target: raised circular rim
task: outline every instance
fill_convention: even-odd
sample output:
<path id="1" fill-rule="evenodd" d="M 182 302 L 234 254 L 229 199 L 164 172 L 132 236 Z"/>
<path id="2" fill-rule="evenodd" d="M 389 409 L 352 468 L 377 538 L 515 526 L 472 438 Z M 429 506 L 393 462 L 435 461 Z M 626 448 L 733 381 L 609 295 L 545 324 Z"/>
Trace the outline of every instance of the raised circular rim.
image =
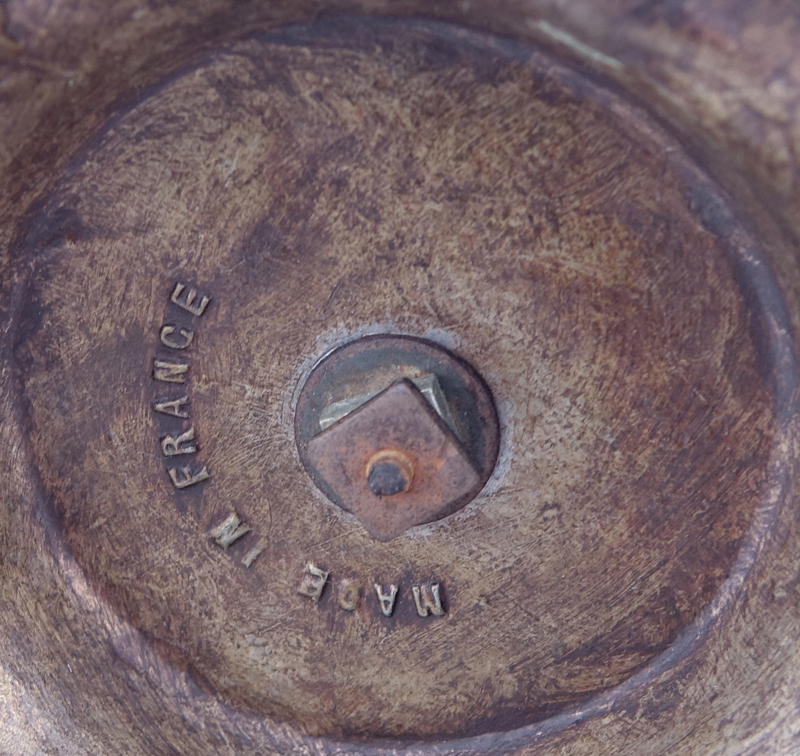
<path id="1" fill-rule="evenodd" d="M 609 712 L 640 694 L 644 688 L 688 661 L 710 636 L 714 625 L 734 607 L 744 585 L 789 496 L 794 465 L 792 446 L 796 431 L 789 425 L 797 404 L 798 366 L 786 302 L 760 244 L 740 225 L 726 198 L 699 167 L 677 149 L 670 158 L 697 188 L 692 198 L 699 217 L 709 230 L 727 241 L 742 293 L 759 323 L 764 345 L 762 356 L 772 384 L 779 427 L 769 461 L 769 487 L 758 507 L 730 574 L 695 622 L 683 629 L 675 641 L 630 678 L 587 701 L 539 723 L 504 732 L 485 734 L 463 739 L 440 740 L 430 744 L 438 754 L 483 751 L 506 754 L 550 736 L 562 728 Z M 58 566 L 88 612 L 99 614 L 113 644 L 130 663 L 147 668 L 147 660 L 154 654 L 145 636 L 118 616 L 106 601 L 93 594 L 81 569 L 58 536 L 57 527 L 46 512 L 46 495 L 35 471 L 30 447 L 26 443 L 22 450 L 27 468 L 32 469 L 36 492 L 35 503 Z M 408 750 L 394 741 L 351 741 L 293 735 L 284 724 L 280 733 L 273 734 L 277 747 L 306 748 L 313 752 L 350 751 L 378 756 Z M 590 90 L 597 100 L 620 111 L 642 112 L 616 95 L 581 76 L 581 87 Z M 189 673 L 174 669 L 172 678 L 160 674 L 157 684 L 168 692 L 185 694 L 186 687 L 197 688 Z M 677 144 L 648 115 L 649 137 L 667 147 Z M 492 36 L 479 32 L 463 31 L 464 36 L 482 45 L 494 45 Z M 556 62 L 549 73 L 557 79 L 576 75 L 568 68 Z M 24 305 L 24 281 L 11 309 L 15 316 Z M 238 718 L 251 718 L 233 707 L 217 704 Z M 434 33 L 444 23 L 426 22 L 422 25 Z M 256 729 L 262 729 L 265 718 L 252 715 Z M 17 400 L 21 400 L 20 386 L 10 387 Z M 530 48 L 514 45 L 525 52 Z M 20 423 L 18 416 L 9 421 Z"/>

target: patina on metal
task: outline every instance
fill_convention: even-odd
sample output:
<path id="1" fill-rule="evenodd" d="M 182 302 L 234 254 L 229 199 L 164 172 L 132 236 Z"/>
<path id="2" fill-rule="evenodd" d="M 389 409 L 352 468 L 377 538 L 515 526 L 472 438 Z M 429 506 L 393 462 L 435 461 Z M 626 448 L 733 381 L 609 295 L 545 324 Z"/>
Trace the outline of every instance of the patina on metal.
<path id="1" fill-rule="evenodd" d="M 432 374 L 424 374 L 409 380 L 416 387 L 434 410 L 451 429 L 456 432 L 456 425 L 451 413 L 449 405 L 442 391 L 441 386 L 436 376 Z M 323 430 L 339 420 L 345 417 L 381 392 L 376 390 L 375 393 L 344 399 L 333 403 L 323 410 L 319 419 L 319 427 Z"/>
<path id="2" fill-rule="evenodd" d="M 795 756 L 800 702 L 800 524 L 797 502 L 800 179 L 800 14 L 791 3 L 476 0 L 468 3 L 187 0 L 171 2 L 6 0 L 0 22 L 0 313 L 0 754 L 126 754 L 530 756 Z M 382 399 L 403 392 L 409 412 L 484 482 L 468 505 L 394 532 L 379 518 L 434 478 L 408 448 L 420 433 L 380 439 L 366 412 L 400 421 Z M 432 362 L 405 374 L 372 366 L 343 381 L 333 357 L 385 333 L 400 334 L 472 366 L 491 390 L 485 413 Z M 365 451 L 351 476 L 378 519 L 360 519 L 303 455 L 349 427 Z M 325 458 L 349 460 L 356 442 Z M 331 391 L 310 390 L 326 374 Z"/>

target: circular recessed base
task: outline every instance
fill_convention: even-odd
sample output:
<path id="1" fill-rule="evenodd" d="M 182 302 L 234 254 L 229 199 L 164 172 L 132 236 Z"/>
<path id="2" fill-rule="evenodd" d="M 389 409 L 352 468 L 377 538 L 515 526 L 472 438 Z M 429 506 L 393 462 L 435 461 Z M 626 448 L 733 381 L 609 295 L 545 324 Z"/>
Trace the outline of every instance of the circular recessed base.
<path id="1" fill-rule="evenodd" d="M 308 736 L 310 749 L 363 752 L 359 738 L 431 742 L 524 728 L 602 695 L 633 696 L 617 686 L 696 648 L 719 607 L 758 552 L 746 536 L 784 489 L 775 468 L 791 446 L 782 427 L 796 382 L 780 295 L 758 250 L 718 190 L 644 113 L 538 52 L 448 26 L 349 22 L 279 31 L 217 51 L 145 95 L 91 140 L 21 225 L 13 246 L 26 279 L 13 314 L 16 378 L 41 494 L 36 501 L 84 602 L 107 621 L 117 649 L 153 683 L 201 701 L 205 716 L 269 729 L 285 752 Z M 298 457 L 296 439 L 313 426 L 296 402 L 319 355 L 376 327 L 421 337 L 437 334 L 490 383 L 503 436 L 496 473 L 474 504 L 429 526 L 410 527 L 389 541 L 380 541 L 321 496 Z M 496 441 L 484 440 L 469 457 L 488 478 Z M 458 745 L 462 753 L 487 743 L 480 740 Z"/>

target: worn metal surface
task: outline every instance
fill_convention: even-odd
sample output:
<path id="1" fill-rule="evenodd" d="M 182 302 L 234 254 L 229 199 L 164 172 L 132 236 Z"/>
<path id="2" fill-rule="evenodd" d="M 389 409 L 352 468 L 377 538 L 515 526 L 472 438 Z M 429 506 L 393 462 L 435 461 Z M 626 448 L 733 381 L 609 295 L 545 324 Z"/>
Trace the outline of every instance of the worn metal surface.
<path id="1" fill-rule="evenodd" d="M 239 41 L 247 32 L 313 16 L 323 5 L 220 2 L 167 4 L 8 2 L 2 85 L 2 366 L 0 612 L 0 748 L 9 753 L 355 753 L 793 754 L 800 685 L 796 507 L 793 498 L 796 420 L 793 323 L 798 324 L 794 183 L 795 9 L 776 4 L 676 3 L 665 8 L 620 2 L 435 4 L 424 11 L 541 41 L 609 77 L 600 84 L 540 51 L 456 28 L 424 24 L 329 22 Z M 496 474 L 475 502 L 449 519 L 381 544 L 315 491 L 294 451 L 296 397 L 313 365 L 329 348 L 377 329 L 425 337 L 456 350 L 480 368 L 497 401 L 504 441 Z M 677 139 L 630 101 L 639 98 L 676 121 Z M 735 167 L 750 168 L 763 183 L 741 181 Z M 756 199 L 771 196 L 777 223 Z M 397 3 L 390 11 L 411 14 L 414 3 Z M 366 2 L 348 10 L 385 11 Z"/>
<path id="2" fill-rule="evenodd" d="M 451 429 L 456 432 L 456 424 L 452 416 L 449 405 L 441 389 L 441 385 L 434 374 L 424 374 L 418 377 L 410 379 L 412 384 L 417 388 L 429 404 Z M 381 392 L 376 390 L 374 394 L 360 395 L 335 402 L 324 409 L 319 418 L 319 427 L 323 430 L 354 411 Z"/>

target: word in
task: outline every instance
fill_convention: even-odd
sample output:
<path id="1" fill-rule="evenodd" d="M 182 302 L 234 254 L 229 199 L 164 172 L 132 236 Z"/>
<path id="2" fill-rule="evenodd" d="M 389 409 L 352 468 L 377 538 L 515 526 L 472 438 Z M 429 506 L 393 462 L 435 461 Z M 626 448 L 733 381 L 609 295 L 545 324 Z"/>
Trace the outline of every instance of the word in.
<path id="1" fill-rule="evenodd" d="M 235 512 L 231 512 L 220 524 L 209 531 L 209 536 L 221 547 L 226 550 L 238 540 L 252 531 L 251 527 L 247 526 Z M 242 564 L 249 569 L 253 563 L 266 548 L 266 543 L 260 539 L 243 557 Z"/>

